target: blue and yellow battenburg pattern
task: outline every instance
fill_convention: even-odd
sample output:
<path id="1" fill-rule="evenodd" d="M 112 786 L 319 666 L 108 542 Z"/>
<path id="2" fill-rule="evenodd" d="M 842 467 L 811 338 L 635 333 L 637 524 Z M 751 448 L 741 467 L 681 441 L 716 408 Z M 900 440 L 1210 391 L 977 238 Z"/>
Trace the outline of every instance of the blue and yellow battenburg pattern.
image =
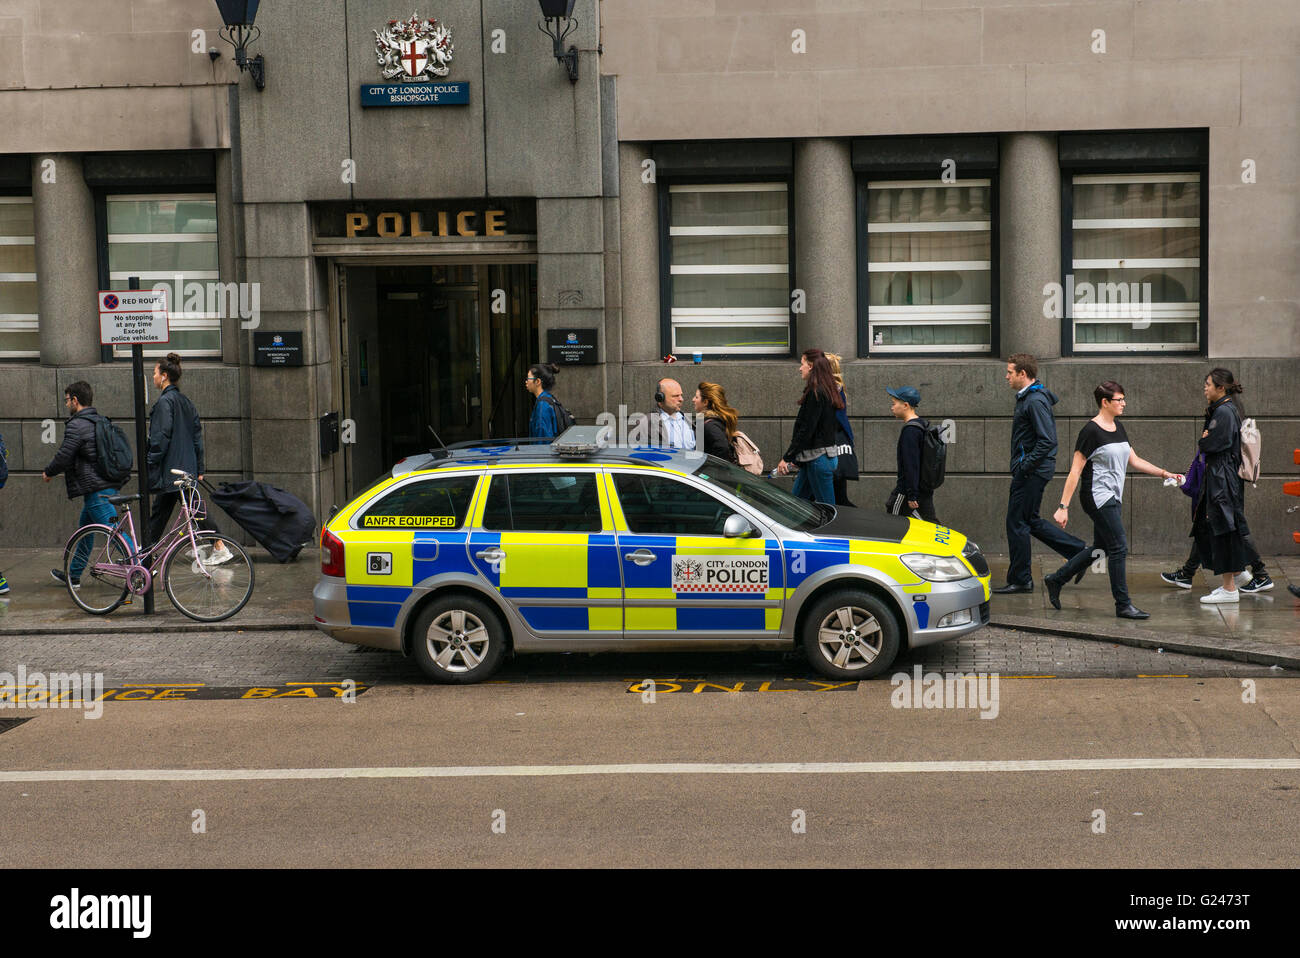
<path id="1" fill-rule="evenodd" d="M 352 503 L 329 524 L 346 542 L 347 601 L 352 626 L 392 628 L 415 586 L 438 574 L 461 573 L 486 581 L 514 606 L 533 632 L 685 632 L 772 633 L 782 628 L 783 603 L 807 578 L 824 569 L 845 563 L 867 565 L 885 574 L 913 598 L 911 610 L 917 628 L 928 627 L 929 607 L 925 600 L 932 587 L 901 564 L 900 555 L 933 548 L 931 525 L 915 522 L 902 542 L 892 543 L 829 537 L 788 543 L 783 552 L 777 539 L 742 539 L 631 534 L 628 529 L 610 476 L 598 472 L 602 533 L 456 531 L 441 529 L 350 529 L 347 523 L 360 504 Z M 768 588 L 761 592 L 686 592 L 673 589 L 673 560 L 678 556 L 767 558 Z M 479 482 L 470 510 L 471 526 L 481 525 L 491 470 Z M 369 555 L 391 554 L 391 570 L 382 574 L 370 570 Z M 622 553 L 646 549 L 656 560 L 643 566 L 622 559 Z M 945 530 L 952 540 L 943 544 L 957 552 L 966 543 L 963 535 Z M 496 547 L 507 555 L 497 564 L 476 555 Z M 562 604 L 531 604 L 529 600 L 570 600 Z M 665 474 L 675 470 L 619 464 L 621 468 L 649 468 Z M 703 600 L 727 600 L 727 606 L 703 605 Z M 989 598 L 989 581 L 982 580 L 985 601 Z M 556 464 L 536 464 L 554 470 Z"/>

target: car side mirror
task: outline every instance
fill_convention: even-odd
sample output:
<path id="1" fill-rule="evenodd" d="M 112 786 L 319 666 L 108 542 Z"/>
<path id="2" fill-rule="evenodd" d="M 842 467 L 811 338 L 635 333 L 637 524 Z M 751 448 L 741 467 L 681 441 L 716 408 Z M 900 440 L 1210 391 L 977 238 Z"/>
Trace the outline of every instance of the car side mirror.
<path id="1" fill-rule="evenodd" d="M 754 528 L 746 517 L 737 513 L 729 516 L 725 522 L 723 532 L 725 538 L 747 538 L 755 534 Z"/>

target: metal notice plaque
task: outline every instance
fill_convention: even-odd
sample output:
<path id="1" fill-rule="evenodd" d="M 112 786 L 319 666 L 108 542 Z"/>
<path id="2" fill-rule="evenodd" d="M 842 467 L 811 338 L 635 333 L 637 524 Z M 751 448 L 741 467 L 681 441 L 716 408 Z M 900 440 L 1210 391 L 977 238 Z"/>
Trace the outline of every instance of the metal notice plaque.
<path id="1" fill-rule="evenodd" d="M 254 332 L 254 366 L 303 366 L 303 332 Z"/>
<path id="2" fill-rule="evenodd" d="M 598 349 L 598 328 L 575 328 L 563 327 L 547 331 L 548 353 L 549 361 L 559 365 L 596 364 Z"/>

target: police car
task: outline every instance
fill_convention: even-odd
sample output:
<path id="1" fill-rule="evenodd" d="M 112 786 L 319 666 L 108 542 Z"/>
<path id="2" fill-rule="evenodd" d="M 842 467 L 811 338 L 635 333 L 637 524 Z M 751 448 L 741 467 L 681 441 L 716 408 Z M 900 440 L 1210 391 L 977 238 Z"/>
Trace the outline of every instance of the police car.
<path id="1" fill-rule="evenodd" d="M 914 519 L 804 501 L 768 481 L 711 456 L 656 447 L 607 445 L 597 427 L 574 426 L 551 444 L 460 445 L 406 460 L 330 518 L 322 532 L 322 575 L 313 593 L 317 627 L 339 641 L 407 653 L 437 683 L 472 683 L 490 677 L 509 653 L 802 648 L 815 671 L 840 680 L 873 677 L 888 668 L 901 651 L 968 634 L 989 621 L 989 569 L 978 547 L 957 531 Z"/>

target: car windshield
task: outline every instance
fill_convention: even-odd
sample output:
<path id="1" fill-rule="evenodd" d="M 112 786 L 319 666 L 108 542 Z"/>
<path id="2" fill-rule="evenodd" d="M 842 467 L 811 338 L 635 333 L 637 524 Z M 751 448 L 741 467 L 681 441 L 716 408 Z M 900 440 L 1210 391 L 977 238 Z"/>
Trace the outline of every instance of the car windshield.
<path id="1" fill-rule="evenodd" d="M 696 472 L 695 476 L 736 496 L 786 527 L 796 531 L 807 531 L 825 524 L 835 512 L 831 508 L 796 497 L 786 492 L 764 477 L 757 476 L 711 456 Z"/>

